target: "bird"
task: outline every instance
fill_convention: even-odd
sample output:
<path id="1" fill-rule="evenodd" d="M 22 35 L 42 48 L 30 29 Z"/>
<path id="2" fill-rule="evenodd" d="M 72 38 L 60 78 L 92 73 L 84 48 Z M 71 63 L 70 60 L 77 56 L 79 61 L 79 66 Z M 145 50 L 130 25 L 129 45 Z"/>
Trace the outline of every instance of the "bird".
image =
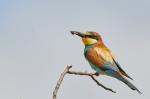
<path id="1" fill-rule="evenodd" d="M 71 31 L 70 30 L 71 34 L 76 35 L 80 37 L 81 37 L 82 41 L 83 42 L 85 46 L 84 51 L 84 55 L 85 57 L 92 69 L 96 71 L 95 74 L 95 75 L 99 76 L 97 75 L 106 75 L 117 79 L 121 81 L 127 85 L 127 86 L 133 90 L 137 91 L 140 95 L 142 93 L 128 80 L 126 79 L 128 78 L 132 80 L 133 80 L 122 68 L 118 62 L 114 57 L 114 56 L 110 50 L 111 49 L 107 48 L 98 32 L 88 31 L 84 33 L 76 31 Z"/>

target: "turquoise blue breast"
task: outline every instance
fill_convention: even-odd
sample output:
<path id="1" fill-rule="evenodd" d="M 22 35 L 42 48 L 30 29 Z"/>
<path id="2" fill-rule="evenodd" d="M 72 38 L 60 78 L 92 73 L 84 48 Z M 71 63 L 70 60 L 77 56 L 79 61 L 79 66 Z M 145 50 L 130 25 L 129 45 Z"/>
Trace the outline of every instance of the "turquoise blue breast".
<path id="1" fill-rule="evenodd" d="M 94 44 L 90 44 L 92 45 L 86 45 L 84 51 L 84 55 L 86 59 L 89 63 L 92 69 L 94 69 L 96 72 L 100 72 L 101 70 L 99 67 L 93 64 L 86 58 L 86 54 L 87 54 L 89 49 L 92 48 Z"/>
<path id="2" fill-rule="evenodd" d="M 84 52 L 85 58 L 86 56 L 86 54 L 89 49 L 92 48 L 94 44 L 90 44 L 92 45 L 85 45 Z"/>

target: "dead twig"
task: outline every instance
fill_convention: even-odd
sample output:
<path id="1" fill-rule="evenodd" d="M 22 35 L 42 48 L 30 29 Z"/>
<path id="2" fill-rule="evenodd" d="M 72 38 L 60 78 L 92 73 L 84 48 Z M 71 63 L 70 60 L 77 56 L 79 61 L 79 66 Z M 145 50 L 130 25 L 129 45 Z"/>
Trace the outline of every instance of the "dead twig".
<path id="1" fill-rule="evenodd" d="M 64 71 L 61 75 L 57 83 L 54 91 L 53 92 L 53 99 L 56 99 L 57 95 L 57 93 L 62 82 L 65 75 L 66 75 L 70 68 L 72 68 L 72 66 L 67 66 Z"/>
<path id="2" fill-rule="evenodd" d="M 53 92 L 53 99 L 56 99 L 58 91 L 62 82 L 64 78 L 67 73 L 70 74 L 79 75 L 83 75 L 91 77 L 93 81 L 95 81 L 97 84 L 98 85 L 100 86 L 106 90 L 108 90 L 114 93 L 116 93 L 116 92 L 109 88 L 100 83 L 99 81 L 95 79 L 94 75 L 97 75 L 94 73 L 89 73 L 85 72 L 75 71 L 69 70 L 73 67 L 71 66 L 67 66 L 61 75 L 59 79 Z"/>

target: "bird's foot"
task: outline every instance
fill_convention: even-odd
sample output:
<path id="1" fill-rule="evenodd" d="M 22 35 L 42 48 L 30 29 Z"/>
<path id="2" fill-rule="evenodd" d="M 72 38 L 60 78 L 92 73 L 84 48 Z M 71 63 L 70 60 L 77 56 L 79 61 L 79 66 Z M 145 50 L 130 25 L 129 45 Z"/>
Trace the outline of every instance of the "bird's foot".
<path id="1" fill-rule="evenodd" d="M 101 75 L 97 72 L 96 71 L 94 75 L 98 76 Z"/>

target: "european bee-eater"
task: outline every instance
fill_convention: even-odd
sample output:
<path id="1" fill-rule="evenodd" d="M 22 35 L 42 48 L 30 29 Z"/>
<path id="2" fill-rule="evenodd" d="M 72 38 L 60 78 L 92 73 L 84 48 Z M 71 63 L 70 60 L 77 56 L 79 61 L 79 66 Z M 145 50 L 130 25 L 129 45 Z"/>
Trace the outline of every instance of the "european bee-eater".
<path id="1" fill-rule="evenodd" d="M 132 79 L 121 67 L 118 62 L 117 62 L 113 56 L 111 51 L 107 48 L 103 42 L 103 41 L 100 35 L 96 32 L 90 32 L 90 31 L 83 33 L 75 31 L 69 31 L 73 34 L 77 35 L 82 38 L 82 40 L 85 46 L 84 53 L 84 55 L 86 59 L 89 63 L 92 68 L 93 69 L 95 70 L 97 75 L 101 74 L 113 77 L 123 82 L 124 83 L 133 90 L 135 90 L 139 93 L 141 94 L 141 93 L 132 83 L 128 81 L 125 77 Z"/>

